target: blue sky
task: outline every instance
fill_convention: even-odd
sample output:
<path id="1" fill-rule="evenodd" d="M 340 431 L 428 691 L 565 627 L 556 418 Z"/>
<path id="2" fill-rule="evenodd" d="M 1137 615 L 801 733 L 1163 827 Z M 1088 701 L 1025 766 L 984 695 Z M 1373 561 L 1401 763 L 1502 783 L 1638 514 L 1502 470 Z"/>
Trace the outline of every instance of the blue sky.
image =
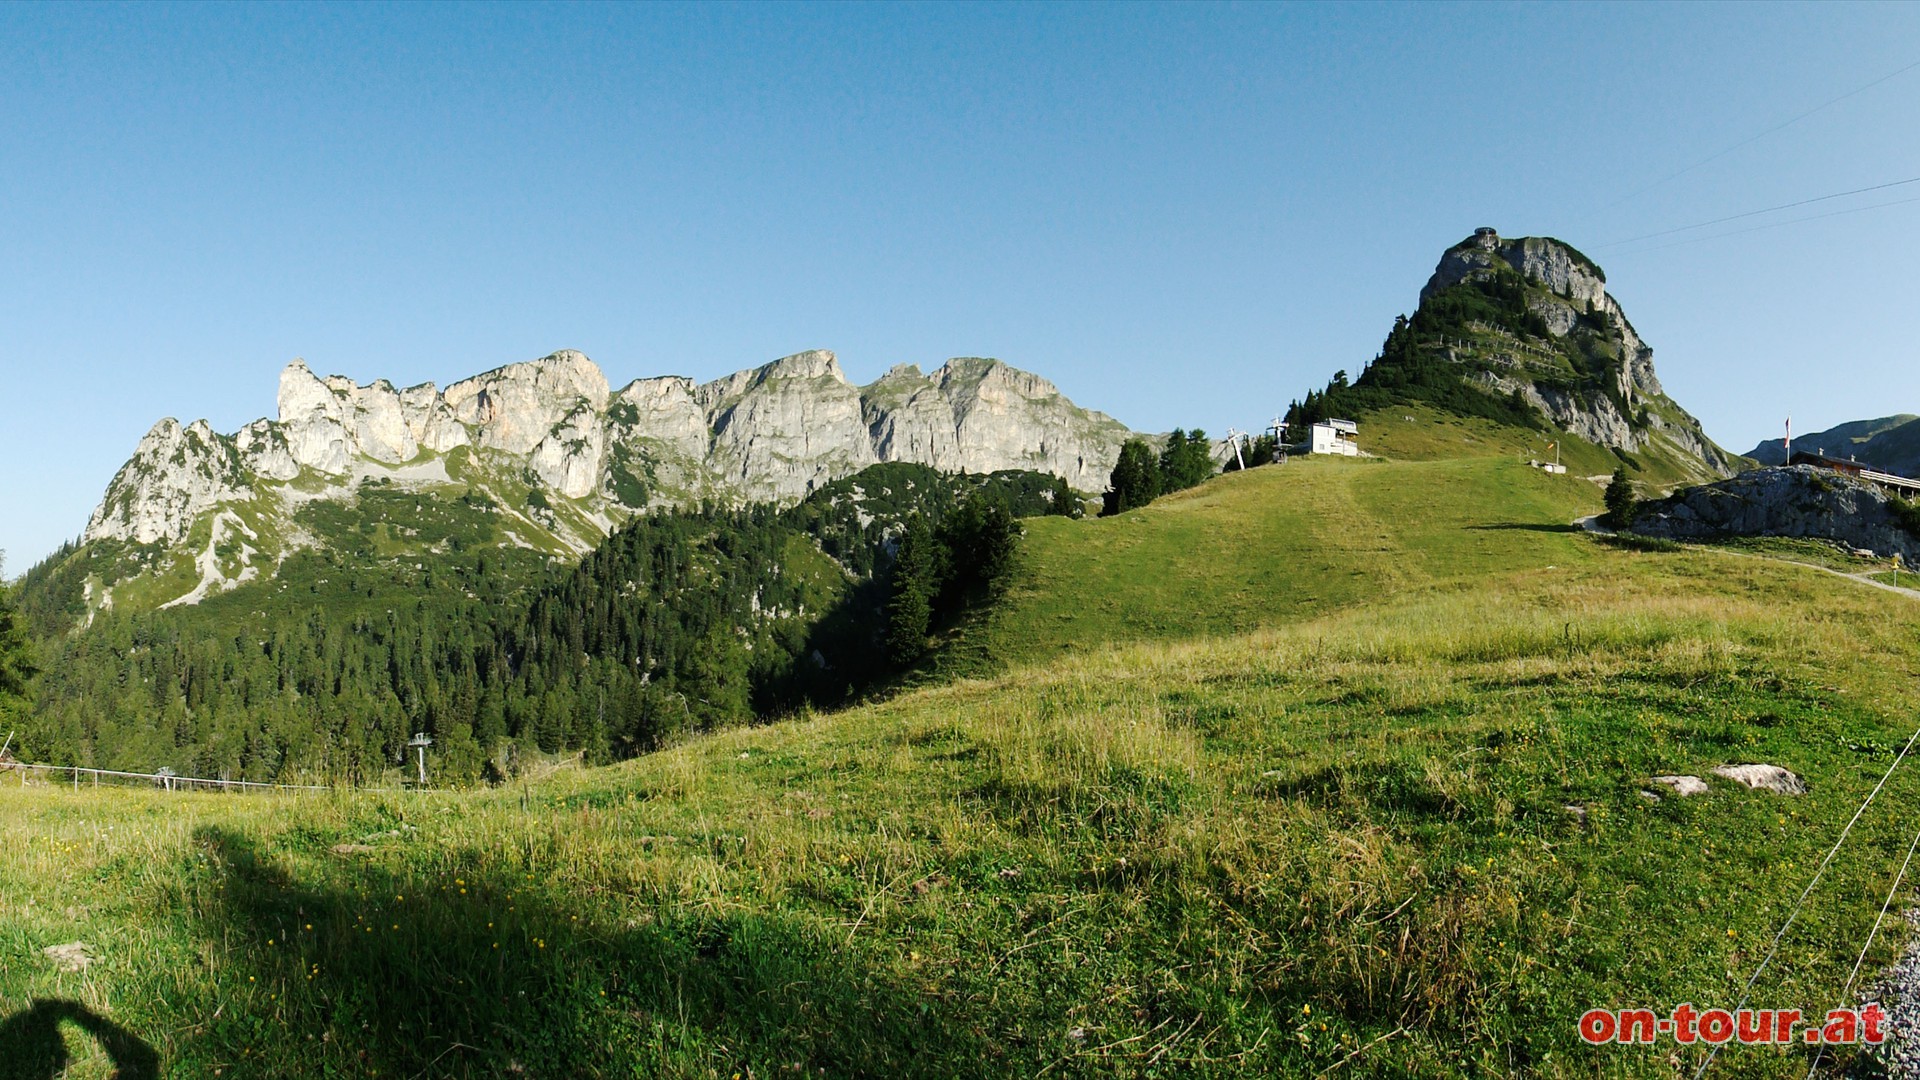
<path id="1" fill-rule="evenodd" d="M 1920 184 L 1632 244 L 1618 240 L 1781 203 L 1920 175 L 1920 68 L 1860 89 L 1920 59 L 1920 6 L 1097 6 L 35 6 L 0 5 L 0 540 L 13 575 L 80 530 L 108 480 L 157 418 L 207 418 L 222 432 L 273 412 L 277 371 L 296 355 L 324 373 L 440 383 L 567 346 L 590 354 L 615 382 L 667 372 L 709 378 L 811 347 L 834 348 L 856 382 L 896 364 L 986 354 L 1052 377 L 1070 397 L 1142 429 L 1254 427 L 1338 368 L 1358 372 L 1449 245 L 1480 226 L 1563 237 L 1602 263 L 1671 393 L 1733 451 L 1775 435 L 1789 410 L 1800 430 L 1920 407 L 1914 312 L 1920 201 L 1721 236 L 1791 218 L 1920 197 Z"/>

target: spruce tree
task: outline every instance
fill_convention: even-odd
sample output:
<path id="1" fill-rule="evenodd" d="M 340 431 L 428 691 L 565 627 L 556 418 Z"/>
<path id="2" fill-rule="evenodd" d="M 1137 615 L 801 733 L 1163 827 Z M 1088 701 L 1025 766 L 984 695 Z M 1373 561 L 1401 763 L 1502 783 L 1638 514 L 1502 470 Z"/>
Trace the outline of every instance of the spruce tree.
<path id="1" fill-rule="evenodd" d="M 1106 494 L 1103 516 L 1111 516 L 1148 504 L 1161 493 L 1161 475 L 1158 463 L 1150 446 L 1142 440 L 1132 438 L 1124 444 L 1111 476 L 1109 490 Z"/>
<path id="2" fill-rule="evenodd" d="M 1049 515 L 1079 518 L 1082 513 L 1079 497 L 1075 494 L 1064 477 L 1055 476 L 1048 495 L 1050 508 Z"/>
<path id="3" fill-rule="evenodd" d="M 15 604 L 12 589 L 0 582 L 0 706 L 6 705 L 9 699 L 24 699 L 28 692 L 28 683 L 36 673 L 33 661 L 32 646 L 26 631 L 25 621 Z"/>
<path id="4" fill-rule="evenodd" d="M 932 602 L 939 585 L 933 535 L 922 517 L 915 515 L 908 523 L 897 552 L 892 574 L 892 588 L 887 610 L 886 646 L 889 657 L 897 666 L 907 667 L 924 653 L 932 619 Z"/>
<path id="5" fill-rule="evenodd" d="M 1213 475 L 1214 469 L 1210 451 L 1210 442 L 1202 429 L 1195 429 L 1189 433 L 1175 428 L 1160 458 L 1161 492 L 1168 493 L 1192 487 Z"/>
<path id="6" fill-rule="evenodd" d="M 1635 515 L 1637 500 L 1632 483 L 1628 477 L 1625 465 L 1616 467 L 1604 496 L 1607 509 L 1602 522 L 1612 528 L 1624 528 L 1630 525 Z"/>

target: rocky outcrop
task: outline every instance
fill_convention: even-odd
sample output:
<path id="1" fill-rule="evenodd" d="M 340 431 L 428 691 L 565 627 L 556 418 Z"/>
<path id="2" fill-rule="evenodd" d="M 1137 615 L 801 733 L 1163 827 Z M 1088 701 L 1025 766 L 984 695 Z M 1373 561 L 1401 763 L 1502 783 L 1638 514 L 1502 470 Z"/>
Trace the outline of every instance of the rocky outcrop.
<path id="1" fill-rule="evenodd" d="M 1666 396 L 1653 367 L 1653 351 L 1640 337 L 1615 299 L 1606 290 L 1605 275 L 1594 262 L 1561 241 L 1544 237 L 1506 238 L 1484 227 L 1444 254 L 1420 295 L 1423 306 L 1463 285 L 1522 281 L 1526 313 L 1539 321 L 1523 333 L 1511 326 L 1476 326 L 1476 340 L 1450 338 L 1441 347 L 1448 358 L 1475 368 L 1468 378 L 1496 396 L 1518 395 L 1561 429 L 1602 446 L 1635 453 L 1654 447 L 1683 462 L 1698 462 L 1689 470 L 1705 477 L 1725 477 L 1733 472 L 1733 459 L 1707 438 L 1697 421 Z"/>
<path id="2" fill-rule="evenodd" d="M 925 377 L 916 365 L 899 365 L 862 390 L 862 416 L 877 458 L 886 461 L 916 461 L 944 471 L 957 471 L 964 461 L 958 440 L 959 428 L 952 405 L 936 380 Z"/>
<path id="3" fill-rule="evenodd" d="M 112 539 L 142 544 L 169 543 L 186 536 L 195 521 L 224 502 L 248 498 L 247 476 L 233 442 L 214 433 L 204 420 L 184 427 L 171 418 L 160 421 L 139 443 L 132 458 L 118 471 L 102 502 L 93 513 L 85 534 L 87 540 Z"/>
<path id="4" fill-rule="evenodd" d="M 604 411 L 610 395 L 606 377 L 594 363 L 578 351 L 562 350 L 538 361 L 509 365 L 448 386 L 443 399 L 453 416 L 468 427 L 476 445 L 517 455 L 529 454 L 584 403 L 594 412 Z"/>
<path id="5" fill-rule="evenodd" d="M 282 372 L 279 389 L 277 433 L 249 424 L 251 446 L 282 446 L 293 463 L 329 475 L 345 475 L 356 456 L 390 464 L 411 461 L 424 449 L 443 453 L 468 442 L 468 434 L 430 383 L 398 392 L 384 379 L 363 387 L 339 375 L 320 380 L 298 359 Z M 269 464 L 275 479 L 286 479 L 284 466 L 276 461 Z"/>
<path id="6" fill-rule="evenodd" d="M 343 492 L 370 470 L 405 479 L 448 475 L 432 458 L 466 447 L 487 461 L 580 505 L 587 519 L 605 523 L 627 510 L 704 500 L 794 502 L 826 484 L 881 461 L 915 462 L 949 472 L 1023 468 L 1056 473 L 1084 492 L 1102 488 L 1129 430 L 1111 418 L 1073 406 L 1052 383 L 991 359 L 957 359 L 926 376 L 911 366 L 898 367 L 864 388 L 849 383 L 831 351 L 811 350 L 704 384 L 676 376 L 639 380 L 612 394 L 603 372 L 582 353 L 567 350 L 456 382 L 441 392 L 430 383 L 398 391 L 383 379 L 364 386 L 338 375 L 323 380 L 297 359 L 280 374 L 277 419 L 250 423 L 228 440 L 200 423 L 184 430 L 171 420 L 157 426 L 108 491 L 86 538 L 137 538 L 142 543 L 179 540 L 204 512 L 226 500 L 250 497 L 259 482 L 289 482 L 308 474 Z"/>
<path id="7" fill-rule="evenodd" d="M 1684 489 L 1663 500 L 1644 506 L 1631 529 L 1643 535 L 1685 540 L 1745 536 L 1774 536 L 1831 540 L 1885 557 L 1897 553 L 1910 563 L 1920 558 L 1920 538 L 1906 525 L 1909 520 L 1887 492 L 1875 485 L 1834 471 L 1803 465 L 1752 470 L 1725 481 Z"/>
<path id="8" fill-rule="evenodd" d="M 1473 237 L 1447 251 L 1420 296 L 1422 303 L 1477 271 L 1493 268 L 1496 259 L 1566 299 L 1586 307 L 1603 305 L 1607 299 L 1604 271 L 1562 241 L 1541 237 L 1502 239 L 1494 229 L 1481 228 Z"/>
<path id="9" fill-rule="evenodd" d="M 987 472 L 1002 469 L 1026 469 L 1060 475 L 1079 491 L 1103 490 L 1122 444 L 1132 433 L 1108 416 L 1074 407 L 1050 381 L 989 358 L 956 358 L 924 377 L 915 366 L 897 367 L 862 390 L 863 413 L 878 461 L 910 461 L 949 471 Z"/>

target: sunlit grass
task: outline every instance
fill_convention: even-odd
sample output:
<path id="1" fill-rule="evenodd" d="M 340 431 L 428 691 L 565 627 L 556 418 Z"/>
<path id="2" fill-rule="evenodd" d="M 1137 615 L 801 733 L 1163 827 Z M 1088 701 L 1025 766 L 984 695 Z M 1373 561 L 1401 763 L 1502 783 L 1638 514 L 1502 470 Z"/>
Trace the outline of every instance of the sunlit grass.
<path id="1" fill-rule="evenodd" d="M 1026 594 L 992 630 L 997 672 L 848 711 L 707 737 L 628 764 L 476 793 L 243 798 L 0 784 L 0 897 L 0 1015 L 46 998 L 76 999 L 150 1042 L 175 1075 L 928 1076 L 983 1075 L 1671 1075 L 1674 1047 L 1585 1049 L 1573 1022 L 1590 1005 L 1731 1004 L 1808 873 L 1910 732 L 1919 610 L 1910 599 L 1803 568 L 1709 551 L 1622 552 L 1556 527 L 1586 503 L 1492 461 L 1453 474 L 1436 462 L 1417 488 L 1382 487 L 1401 466 L 1333 464 L 1321 503 L 1357 514 L 1355 562 L 1386 576 L 1300 601 L 1311 571 L 1259 566 L 1120 580 L 1153 545 L 1203 541 L 1177 518 L 1207 512 L 1272 544 L 1293 526 L 1280 473 L 1211 485 L 1141 523 L 1097 522 L 1076 579 L 1113 606 Z M 1866 816 L 1758 991 L 1760 1005 L 1825 1009 L 1835 1000 L 1912 826 L 1905 812 Z M 1776 762 L 1809 780 L 1805 798 L 1756 793 L 1709 776 L 1713 764 Z M 1196 607 L 1137 633 L 1131 613 L 1185 589 L 1221 589 L 1226 616 Z M 1736 1075 L 1804 1075 L 1799 1052 L 1729 1048 L 1722 1059 Z M 1647 800 L 1650 775 L 1708 775 L 1707 796 Z M 39 950 L 79 939 L 100 957 L 85 973 L 56 972 Z M 1395 489 L 1440 500 L 1426 521 L 1394 522 Z M 77 1076 L 105 1075 L 105 1060 L 76 1034 Z M 1920 783 L 1898 774 L 1880 799 L 1910 808 Z M 1268 606 L 1234 589 L 1272 588 L 1282 615 L 1254 617 Z M 1065 617 L 1077 647 L 1061 650 L 1047 627 Z M 1509 485 L 1514 498 L 1488 509 L 1487 485 Z"/>

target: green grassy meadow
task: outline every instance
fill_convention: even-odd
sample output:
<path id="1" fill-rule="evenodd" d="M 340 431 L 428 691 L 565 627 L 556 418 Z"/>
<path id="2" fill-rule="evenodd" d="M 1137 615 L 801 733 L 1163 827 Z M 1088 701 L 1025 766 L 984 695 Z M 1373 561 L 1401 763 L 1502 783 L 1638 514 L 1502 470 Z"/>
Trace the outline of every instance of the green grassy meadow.
<path id="1" fill-rule="evenodd" d="M 1707 549 L 1622 551 L 1568 526 L 1600 505 L 1594 484 L 1543 474 L 1503 455 L 1415 461 L 1302 461 L 1225 477 L 1111 520 L 1030 520 L 1008 597 L 946 643 L 945 682 L 844 711 L 707 736 L 632 762 L 481 791 L 244 797 L 0 783 L 0 1033 L 25 1040 L 0 1058 L 0 1078 L 56 1076 L 24 1020 L 35 1001 L 76 1002 L 141 1041 L 169 1076 L 1546 1076 L 1671 1076 L 1697 1062 L 1698 1049 L 1582 1046 L 1574 1022 L 1587 1007 L 1730 1006 L 1813 869 L 1913 729 L 1920 612 L 1913 599 L 1778 560 Z M 1903 767 L 1859 824 L 1756 989 L 1757 1006 L 1833 1007 L 1905 849 L 1920 780 Z M 1805 1050 L 1727 1048 L 1712 1076 L 1804 1076 Z M 1751 791 L 1707 774 L 1714 764 L 1778 763 L 1807 778 L 1806 797 Z M 110 1073 L 102 1045 L 67 1024 L 76 1078 Z M 1707 795 L 1649 801 L 1650 776 L 1707 775 Z M 60 972 L 40 950 L 85 941 L 98 959 L 83 972 Z M 1905 942 L 1896 926 L 1868 959 L 1883 967 Z"/>

